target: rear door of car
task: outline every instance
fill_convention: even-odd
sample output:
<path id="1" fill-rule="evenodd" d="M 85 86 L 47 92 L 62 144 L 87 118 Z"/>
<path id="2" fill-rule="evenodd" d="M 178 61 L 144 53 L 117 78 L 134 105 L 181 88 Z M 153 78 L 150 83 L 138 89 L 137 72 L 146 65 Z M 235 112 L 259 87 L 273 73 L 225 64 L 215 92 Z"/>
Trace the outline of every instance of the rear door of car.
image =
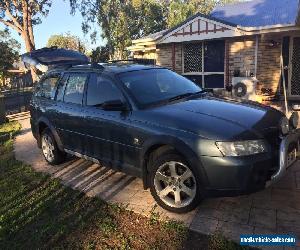
<path id="1" fill-rule="evenodd" d="M 102 103 L 110 101 L 120 100 L 125 103 L 127 102 L 122 92 L 118 87 L 114 79 L 109 76 L 102 74 L 92 74 L 87 86 L 86 95 L 86 104 L 84 109 L 85 117 L 84 125 L 87 141 L 87 154 L 92 157 L 99 159 L 112 164 L 116 167 L 123 167 L 122 171 L 134 173 L 136 171 L 133 167 L 139 151 L 139 147 L 134 144 L 133 135 L 128 133 L 130 124 L 129 118 L 131 115 L 131 111 L 118 111 L 104 110 L 101 106 Z"/>
<path id="2" fill-rule="evenodd" d="M 61 77 L 61 73 L 52 73 L 43 77 L 37 85 L 34 92 L 31 103 L 31 118 L 34 123 L 38 122 L 38 119 L 42 117 L 46 118 L 50 121 L 52 121 L 55 115 L 56 110 L 55 93 L 57 85 Z M 37 124 L 33 124 L 33 129 L 37 129 Z M 38 131 L 33 131 L 36 132 Z"/>
<path id="3" fill-rule="evenodd" d="M 55 124 L 63 144 L 66 149 L 80 153 L 84 154 L 85 150 L 84 137 L 85 131 L 84 133 L 85 128 L 82 126 L 82 122 L 85 116 L 83 108 L 83 103 L 86 84 L 89 78 L 89 73 L 84 73 L 78 72 L 76 73 L 65 73 L 57 89 L 56 100 L 57 104 L 55 118 Z"/>

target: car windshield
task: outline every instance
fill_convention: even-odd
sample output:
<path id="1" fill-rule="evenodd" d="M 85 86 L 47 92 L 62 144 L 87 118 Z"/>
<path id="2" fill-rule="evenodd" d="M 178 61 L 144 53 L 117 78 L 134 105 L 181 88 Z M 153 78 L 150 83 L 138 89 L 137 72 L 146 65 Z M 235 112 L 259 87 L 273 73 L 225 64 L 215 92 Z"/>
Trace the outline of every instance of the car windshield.
<path id="1" fill-rule="evenodd" d="M 141 106 L 147 106 L 156 104 L 167 101 L 171 101 L 189 96 L 197 93 L 202 92 L 202 89 L 194 83 L 186 78 L 175 73 L 167 69 L 148 69 L 146 70 L 135 71 L 123 73 L 122 72 L 119 76 L 121 80 L 125 87 L 138 103 Z"/>

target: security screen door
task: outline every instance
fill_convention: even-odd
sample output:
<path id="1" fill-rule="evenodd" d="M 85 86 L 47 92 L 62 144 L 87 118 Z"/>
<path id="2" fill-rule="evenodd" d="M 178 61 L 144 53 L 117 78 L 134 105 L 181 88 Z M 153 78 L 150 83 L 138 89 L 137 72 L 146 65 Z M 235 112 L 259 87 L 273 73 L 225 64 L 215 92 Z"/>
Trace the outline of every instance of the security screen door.
<path id="1" fill-rule="evenodd" d="M 300 37 L 295 37 L 292 39 L 291 54 L 291 63 L 290 72 L 291 70 L 290 79 L 290 96 L 295 97 L 300 97 Z"/>
<path id="2" fill-rule="evenodd" d="M 189 43 L 184 44 L 183 59 L 183 75 L 192 80 L 202 87 L 207 88 L 224 88 L 224 68 L 225 46 L 225 42 L 222 40 L 216 40 L 216 41 Z"/>

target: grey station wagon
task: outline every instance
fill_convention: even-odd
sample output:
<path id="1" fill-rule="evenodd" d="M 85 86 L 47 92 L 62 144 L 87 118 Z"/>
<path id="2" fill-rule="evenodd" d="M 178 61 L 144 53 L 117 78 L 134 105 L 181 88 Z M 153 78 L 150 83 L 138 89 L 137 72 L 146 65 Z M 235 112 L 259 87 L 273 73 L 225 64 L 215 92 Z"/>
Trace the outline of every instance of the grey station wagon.
<path id="1" fill-rule="evenodd" d="M 298 114 L 294 113 L 289 120 L 283 113 L 272 108 L 255 103 L 241 102 L 219 98 L 205 91 L 191 81 L 165 68 L 127 63 L 90 64 L 87 57 L 77 52 L 54 48 L 47 48 L 24 54 L 22 58 L 26 65 L 30 65 L 46 72 L 38 84 L 31 102 L 31 121 L 32 131 L 47 162 L 51 164 L 58 164 L 64 161 L 66 154 L 78 156 L 143 179 L 145 189 L 150 188 L 152 194 L 159 205 L 168 210 L 178 213 L 183 213 L 194 209 L 203 198 L 214 196 L 228 196 L 245 194 L 263 189 L 280 179 L 285 173 L 287 168 L 296 161 L 299 147 Z"/>

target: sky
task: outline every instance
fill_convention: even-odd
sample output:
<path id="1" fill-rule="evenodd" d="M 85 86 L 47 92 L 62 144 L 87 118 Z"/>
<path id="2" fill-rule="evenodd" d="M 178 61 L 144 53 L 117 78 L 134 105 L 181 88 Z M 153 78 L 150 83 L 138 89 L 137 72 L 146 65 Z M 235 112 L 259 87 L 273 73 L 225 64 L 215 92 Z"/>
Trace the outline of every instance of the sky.
<path id="1" fill-rule="evenodd" d="M 61 0 L 53 0 L 52 6 L 47 17 L 43 18 L 42 24 L 38 25 L 34 27 L 34 31 L 36 47 L 38 49 L 46 46 L 49 37 L 54 34 L 60 34 L 68 32 L 79 37 L 84 41 L 85 41 L 90 49 L 104 44 L 104 42 L 98 33 L 96 44 L 91 44 L 89 35 L 84 35 L 81 28 L 82 18 L 80 13 L 76 13 L 75 17 L 70 14 L 70 8 L 68 0 L 65 1 Z M 13 37 L 20 42 L 22 46 L 21 53 L 25 52 L 24 44 L 22 39 L 16 32 L 9 29 Z M 0 23 L 0 29 L 5 27 Z M 100 28 L 97 29 L 100 31 Z"/>

